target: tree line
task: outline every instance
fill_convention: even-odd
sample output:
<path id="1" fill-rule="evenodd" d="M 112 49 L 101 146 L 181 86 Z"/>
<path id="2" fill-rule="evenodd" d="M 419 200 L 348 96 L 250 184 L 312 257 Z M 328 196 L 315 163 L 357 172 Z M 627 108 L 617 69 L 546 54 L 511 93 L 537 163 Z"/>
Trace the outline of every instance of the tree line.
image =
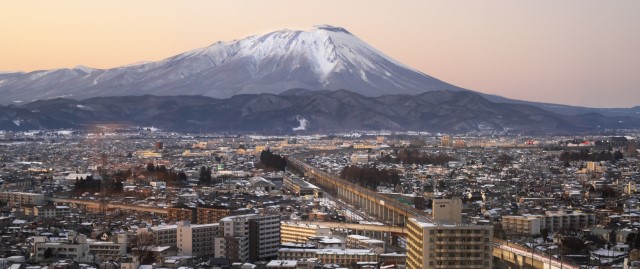
<path id="1" fill-rule="evenodd" d="M 212 181 L 212 172 L 211 167 L 202 166 L 199 171 L 199 182 L 202 184 L 210 184 Z"/>
<path id="2" fill-rule="evenodd" d="M 84 192 L 92 192 L 90 193 L 99 192 L 102 190 L 102 184 L 106 184 L 106 188 L 108 188 L 108 191 L 116 193 L 122 192 L 124 184 L 123 185 L 122 181 L 114 180 L 105 174 L 102 180 L 95 180 L 92 176 L 88 176 L 85 178 L 76 178 L 74 185 L 74 192 L 77 194 Z"/>
<path id="3" fill-rule="evenodd" d="M 267 149 L 268 150 L 263 150 L 260 155 L 260 163 L 264 165 L 265 167 L 274 169 L 278 171 L 284 171 L 286 167 L 286 159 L 278 154 L 274 154 Z"/>
<path id="4" fill-rule="evenodd" d="M 609 161 L 614 162 L 620 160 L 624 158 L 624 154 L 619 150 L 614 152 L 608 151 L 592 152 L 587 149 L 582 149 L 578 151 L 564 151 L 560 154 L 559 159 L 564 162 L 579 161 Z"/>
<path id="5" fill-rule="evenodd" d="M 166 182 L 169 184 L 179 182 L 183 182 L 187 180 L 187 174 L 182 171 L 177 172 L 172 169 L 168 169 L 163 165 L 155 165 L 152 163 L 148 163 L 146 167 L 146 176 L 155 177 L 157 180 Z"/>
<path id="6" fill-rule="evenodd" d="M 345 166 L 341 172 L 340 177 L 346 180 L 364 187 L 372 189 L 375 189 L 382 184 L 395 187 L 396 185 L 400 183 L 400 178 L 397 171 L 393 170 L 379 169 L 375 167 L 360 167 L 354 165 L 354 166 Z"/>

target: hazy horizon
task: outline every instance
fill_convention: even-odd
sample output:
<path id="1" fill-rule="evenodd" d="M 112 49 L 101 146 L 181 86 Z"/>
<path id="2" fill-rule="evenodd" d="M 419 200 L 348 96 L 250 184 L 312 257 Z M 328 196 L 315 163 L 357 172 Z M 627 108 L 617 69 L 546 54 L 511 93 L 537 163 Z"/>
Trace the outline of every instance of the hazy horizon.
<path id="1" fill-rule="evenodd" d="M 198 1 L 179 3 L 159 1 L 114 1 L 97 3 L 78 1 L 32 3 L 24 2 L 5 3 L 0 10 L 0 24 L 4 25 L 3 40 L 0 44 L 0 71 L 27 71 L 85 66 L 104 69 L 145 61 L 156 61 L 190 50 L 207 46 L 218 41 L 229 41 L 282 29 L 309 29 L 312 25 L 325 24 L 343 27 L 382 52 L 414 69 L 452 84 L 475 91 L 523 100 L 593 107 L 630 107 L 640 105 L 640 76 L 636 75 L 640 67 L 640 33 L 635 26 L 640 25 L 640 1 L 622 1 L 610 3 L 595 1 L 540 2 L 520 2 L 498 1 L 464 3 L 411 1 L 396 3 L 372 3 L 365 1 L 327 1 L 320 3 L 288 1 L 248 1 L 240 3 L 225 1 L 218 2 Z"/>

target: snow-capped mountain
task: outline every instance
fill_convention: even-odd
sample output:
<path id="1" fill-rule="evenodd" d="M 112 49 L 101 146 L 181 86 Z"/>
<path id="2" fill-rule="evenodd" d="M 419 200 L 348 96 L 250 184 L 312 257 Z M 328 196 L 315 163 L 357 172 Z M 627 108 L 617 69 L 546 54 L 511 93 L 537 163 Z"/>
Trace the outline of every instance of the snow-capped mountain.
<path id="1" fill-rule="evenodd" d="M 295 30 L 282 30 L 229 42 L 219 42 L 207 47 L 190 51 L 156 62 L 145 62 L 109 69 L 97 69 L 81 66 L 70 69 L 61 69 L 20 73 L 0 73 L 0 103 L 30 102 L 34 100 L 60 97 L 83 99 L 100 96 L 157 95 L 201 95 L 224 98 L 240 94 L 269 93 L 277 94 L 293 88 L 301 88 L 313 90 L 329 90 L 346 89 L 367 96 L 379 96 L 387 94 L 415 94 L 436 90 L 457 90 L 461 89 L 419 72 L 396 61 L 370 46 L 343 28 L 323 25 L 307 31 Z"/>

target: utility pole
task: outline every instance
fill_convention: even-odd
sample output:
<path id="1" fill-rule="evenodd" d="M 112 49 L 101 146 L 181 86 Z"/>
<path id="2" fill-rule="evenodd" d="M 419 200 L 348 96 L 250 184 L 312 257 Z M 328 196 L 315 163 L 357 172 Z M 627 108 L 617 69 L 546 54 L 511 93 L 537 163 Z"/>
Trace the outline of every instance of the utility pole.
<path id="1" fill-rule="evenodd" d="M 532 235 L 528 238 L 530 238 L 531 250 L 531 267 L 534 268 L 535 268 L 534 265 L 534 254 L 535 250 L 533 240 L 533 235 Z"/>

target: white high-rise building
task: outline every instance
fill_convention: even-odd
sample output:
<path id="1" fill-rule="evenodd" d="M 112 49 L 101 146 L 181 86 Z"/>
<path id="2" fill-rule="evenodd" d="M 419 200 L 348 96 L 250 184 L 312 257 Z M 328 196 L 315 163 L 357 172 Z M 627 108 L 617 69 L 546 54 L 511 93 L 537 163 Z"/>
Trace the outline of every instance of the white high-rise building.
<path id="1" fill-rule="evenodd" d="M 492 268 L 493 233 L 492 226 L 470 225 L 458 225 L 451 223 L 444 225 L 424 219 L 409 218 L 407 225 L 408 230 L 407 247 L 407 269 L 430 268 L 467 268 L 488 269 Z"/>
<path id="2" fill-rule="evenodd" d="M 280 217 L 276 215 L 267 215 L 263 216 L 255 214 L 249 214 L 247 215 L 231 216 L 220 219 L 220 236 L 215 239 L 215 257 L 225 257 L 235 261 L 242 261 L 240 262 L 276 259 L 280 242 Z"/>
<path id="3" fill-rule="evenodd" d="M 215 239 L 219 234 L 219 224 L 192 224 L 188 221 L 180 221 L 177 226 L 177 246 L 179 255 L 192 256 L 210 256 L 215 254 L 214 249 L 214 243 Z"/>

